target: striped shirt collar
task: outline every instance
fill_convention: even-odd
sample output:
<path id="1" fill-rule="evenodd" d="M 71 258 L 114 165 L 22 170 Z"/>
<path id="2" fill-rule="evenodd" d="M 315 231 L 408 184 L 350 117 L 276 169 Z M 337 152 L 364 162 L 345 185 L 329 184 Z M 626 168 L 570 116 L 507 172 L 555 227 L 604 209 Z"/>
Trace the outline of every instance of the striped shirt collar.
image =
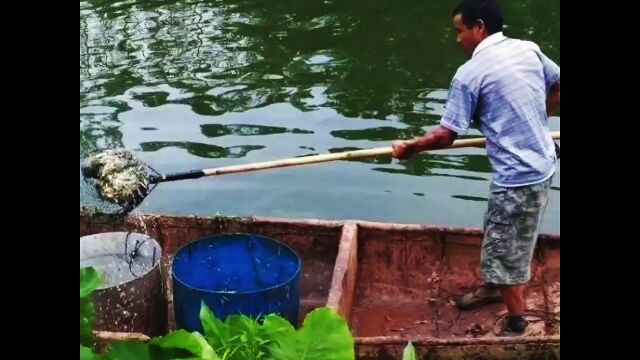
<path id="1" fill-rule="evenodd" d="M 505 37 L 502 32 L 497 32 L 489 36 L 479 43 L 474 50 L 472 57 L 476 55 L 476 54 L 484 49 L 496 44 L 508 38 Z"/>

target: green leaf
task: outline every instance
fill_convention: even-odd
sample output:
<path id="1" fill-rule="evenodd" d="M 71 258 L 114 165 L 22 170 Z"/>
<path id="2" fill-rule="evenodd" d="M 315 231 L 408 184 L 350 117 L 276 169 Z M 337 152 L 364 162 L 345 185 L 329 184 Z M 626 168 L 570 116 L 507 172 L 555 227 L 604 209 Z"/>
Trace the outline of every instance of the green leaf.
<path id="1" fill-rule="evenodd" d="M 93 327 L 95 312 L 94 306 L 90 298 L 80 298 L 80 344 L 86 346 L 92 346 L 94 342 Z"/>
<path id="2" fill-rule="evenodd" d="M 94 338 L 92 330 L 93 328 L 95 313 L 95 309 L 91 299 L 89 296 L 96 288 L 100 286 L 101 281 L 95 269 L 90 267 L 80 269 L 80 344 L 91 347 L 94 342 Z"/>
<path id="3" fill-rule="evenodd" d="M 96 271 L 93 267 L 80 268 L 80 296 L 81 298 L 89 296 L 91 293 L 101 285 L 101 281 L 100 277 Z"/>
<path id="4" fill-rule="evenodd" d="M 275 314 L 270 314 L 265 319 L 263 326 L 264 331 L 267 337 L 271 339 L 271 342 L 267 345 L 269 352 L 274 359 L 291 359 L 296 358 L 295 352 L 287 355 L 287 352 L 296 351 L 297 348 L 298 334 L 293 326 L 285 319 Z"/>
<path id="5" fill-rule="evenodd" d="M 260 325 L 256 320 L 244 315 L 231 315 L 224 321 L 229 330 L 229 337 L 227 340 L 224 352 L 219 352 L 226 354 L 228 360 L 257 359 L 260 354 L 268 349 L 262 343 L 266 340 L 263 339 L 264 333 Z"/>
<path id="6" fill-rule="evenodd" d="M 331 308 L 325 308 L 317 309 L 308 315 L 301 330 L 297 331 L 287 320 L 275 314 L 271 314 L 265 317 L 262 325 L 254 319 L 243 315 L 232 315 L 226 318 L 224 322 L 216 318 L 212 311 L 202 302 L 200 313 L 200 318 L 207 340 L 216 354 L 225 360 L 263 359 L 288 360 L 355 360 L 354 340 L 349 330 L 347 322 Z"/>
<path id="7" fill-rule="evenodd" d="M 213 312 L 208 308 L 204 302 L 201 302 L 201 307 L 199 316 L 204 330 L 204 335 L 213 349 L 226 349 L 229 342 L 230 334 L 229 326 L 214 316 Z"/>
<path id="8" fill-rule="evenodd" d="M 402 360 L 416 360 L 416 352 L 414 346 L 413 346 L 411 341 L 409 341 L 403 352 L 403 356 Z"/>
<path id="9" fill-rule="evenodd" d="M 271 314 L 266 316 L 263 324 L 263 330 L 266 337 L 275 341 L 286 339 L 295 339 L 296 335 L 296 331 L 294 327 L 285 319 L 276 314 Z"/>
<path id="10" fill-rule="evenodd" d="M 151 343 L 164 349 L 181 349 L 189 351 L 192 354 L 197 356 L 203 360 L 219 360 L 219 358 L 203 336 L 197 332 L 190 333 L 184 330 L 179 330 L 166 336 L 154 339 L 153 339 Z"/>
<path id="11" fill-rule="evenodd" d="M 80 345 L 80 360 L 111 360 L 105 355 L 96 353 L 91 349 L 87 347 Z"/>
<path id="12" fill-rule="evenodd" d="M 238 347 L 234 347 L 233 349 L 231 348 L 226 348 L 226 349 L 223 354 L 222 359 L 223 360 L 227 360 L 232 359 L 234 355 L 238 349 Z"/>
<path id="13" fill-rule="evenodd" d="M 274 359 L 279 360 L 355 360 L 354 340 L 345 320 L 331 308 L 319 308 L 309 313 L 305 319 L 303 326 L 296 334 L 296 336 L 286 336 L 282 335 L 275 338 L 269 349 Z"/>
<path id="14" fill-rule="evenodd" d="M 227 317 L 224 322 L 215 317 L 212 311 L 203 303 L 201 303 L 200 318 L 204 331 L 206 339 L 218 356 L 221 356 L 223 360 L 233 360 L 258 359 L 262 356 L 264 357 L 267 349 L 265 344 L 269 342 L 264 336 L 264 332 L 259 323 L 255 320 L 243 315 L 232 315 Z"/>
<path id="15" fill-rule="evenodd" d="M 93 360 L 95 359 L 95 355 L 91 349 L 87 347 L 80 345 L 80 360 Z"/>
<path id="16" fill-rule="evenodd" d="M 112 342 L 109 348 L 108 355 L 111 360 L 150 360 L 152 359 L 149 347 L 149 345 L 145 343 L 137 341 L 116 341 Z"/>

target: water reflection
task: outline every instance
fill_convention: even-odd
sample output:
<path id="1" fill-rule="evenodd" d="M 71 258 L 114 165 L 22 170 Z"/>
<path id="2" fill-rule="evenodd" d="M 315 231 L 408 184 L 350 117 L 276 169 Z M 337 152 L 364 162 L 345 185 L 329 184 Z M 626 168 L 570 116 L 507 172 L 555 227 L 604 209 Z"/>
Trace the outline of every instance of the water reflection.
<path id="1" fill-rule="evenodd" d="M 191 142 L 145 142 L 140 144 L 143 151 L 154 152 L 169 147 L 181 148 L 187 150 L 189 154 L 205 158 L 240 158 L 246 156 L 251 151 L 263 149 L 265 146 L 250 145 L 223 147 L 207 144 Z"/>
<path id="2" fill-rule="evenodd" d="M 367 1 L 293 0 L 143 1 L 81 0 L 80 6 L 80 154 L 107 147 L 141 148 L 144 159 L 169 171 L 185 168 L 268 160 L 389 145 L 389 140 L 419 136 L 439 122 L 450 78 L 465 59 L 454 40 L 449 13 L 458 0 L 408 0 L 400 3 L 389 0 Z M 338 175 L 331 166 L 287 172 L 281 183 L 302 175 L 285 191 L 271 190 L 261 209 L 278 209 L 277 215 L 293 216 L 297 208 L 287 210 L 288 190 L 303 193 L 296 206 L 314 205 L 302 215 L 328 213 L 351 218 L 370 215 L 353 209 L 364 200 L 380 205 L 367 208 L 372 212 L 391 203 L 385 190 L 392 191 L 395 201 L 411 203 L 427 214 L 433 187 L 453 202 L 445 220 L 473 217 L 452 210 L 460 202 L 481 205 L 490 169 L 482 150 L 468 149 L 452 153 L 421 156 L 399 165 L 387 157 L 346 162 L 350 167 Z M 535 40 L 550 57 L 559 63 L 559 0 L 513 0 L 501 2 L 506 16 L 506 35 Z M 156 194 L 174 209 L 180 206 L 175 196 L 185 200 L 185 211 L 197 210 L 197 201 L 205 202 L 203 195 L 186 196 L 188 185 L 174 184 L 159 188 Z M 332 192 L 346 191 L 350 181 L 366 184 L 367 193 L 351 199 L 352 206 L 341 211 L 329 200 Z M 265 195 L 263 175 L 255 175 L 255 184 L 244 177 L 229 178 L 232 185 L 246 181 Z M 242 207 L 239 199 L 217 195 L 216 204 Z M 378 220 L 394 212 L 380 210 Z M 409 214 L 398 212 L 397 218 L 410 219 Z M 261 208 L 246 208 L 246 212 L 254 214 Z M 407 189 L 410 199 L 404 198 L 400 189 Z M 466 136 L 479 136 L 474 129 Z M 430 189 L 421 188 L 428 180 Z M 559 182 L 553 186 L 559 192 Z"/>
<path id="3" fill-rule="evenodd" d="M 288 102 L 306 112 L 321 106 L 330 107 L 347 117 L 390 119 L 418 127 L 435 123 L 441 110 L 424 94 L 431 89 L 446 89 L 451 76 L 464 59 L 454 43 L 448 15 L 456 1 L 408 1 L 400 6 L 389 0 L 372 2 L 361 0 L 345 2 L 317 0 L 297 1 L 250 1 L 226 0 L 217 2 L 199 1 L 174 2 L 166 1 L 81 1 L 80 52 L 80 86 L 81 108 L 96 100 L 103 104 L 135 87 L 165 84 L 190 95 L 171 100 L 165 92 L 152 92 L 130 95 L 150 108 L 168 103 L 187 104 L 197 114 L 211 116 L 243 111 L 279 102 Z M 508 33 L 515 37 L 524 36 L 539 42 L 551 57 L 559 61 L 558 29 L 559 2 L 546 0 L 504 2 Z M 81 134 L 91 132 L 82 125 L 85 118 L 81 115 Z M 385 140 L 397 134 L 391 130 Z M 84 142 L 96 142 L 90 135 Z M 106 143 L 119 143 L 116 138 Z"/>

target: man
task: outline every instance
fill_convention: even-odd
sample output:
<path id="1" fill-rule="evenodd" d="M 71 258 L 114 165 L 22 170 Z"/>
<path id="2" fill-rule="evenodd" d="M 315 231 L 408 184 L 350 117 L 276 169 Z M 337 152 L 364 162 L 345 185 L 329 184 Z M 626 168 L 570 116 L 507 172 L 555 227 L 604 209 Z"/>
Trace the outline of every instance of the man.
<path id="1" fill-rule="evenodd" d="M 503 22 L 501 11 L 495 0 L 465 0 L 453 10 L 453 24 L 457 34 L 457 41 L 470 59 L 458 69 L 450 85 L 447 102 L 440 126 L 418 139 L 406 141 L 397 141 L 392 144 L 394 158 L 405 159 L 424 150 L 444 148 L 452 144 L 458 134 L 466 133 L 472 123 L 476 123 L 487 140 L 486 149 L 493 171 L 487 210 L 484 221 L 484 237 L 481 255 L 482 286 L 460 298 L 457 302 L 459 309 L 468 310 L 490 303 L 504 301 L 508 310 L 503 335 L 522 334 L 528 325 L 524 315 L 526 304 L 524 286 L 530 279 L 530 267 L 541 219 L 548 200 L 548 192 L 557 164 L 557 157 L 549 131 L 547 116 L 557 109 L 560 103 L 560 67 L 546 57 L 534 43 L 505 37 L 502 32 Z"/>

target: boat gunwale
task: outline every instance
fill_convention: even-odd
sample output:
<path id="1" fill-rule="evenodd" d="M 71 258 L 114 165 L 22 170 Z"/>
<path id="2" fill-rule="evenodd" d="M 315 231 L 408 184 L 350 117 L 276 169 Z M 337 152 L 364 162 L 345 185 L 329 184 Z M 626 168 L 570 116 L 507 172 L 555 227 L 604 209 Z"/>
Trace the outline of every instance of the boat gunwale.
<path id="1" fill-rule="evenodd" d="M 425 346 L 446 346 L 489 345 L 512 345 L 541 344 L 560 343 L 560 335 L 545 335 L 543 336 L 530 336 L 508 337 L 482 338 L 472 338 L 458 337 L 446 338 L 424 337 L 383 336 L 361 337 L 354 337 L 356 345 L 405 345 L 409 339 L 414 345 Z"/>
<path id="2" fill-rule="evenodd" d="M 223 219 L 234 222 L 246 224 L 256 224 L 254 225 L 267 224 L 309 226 L 338 230 L 348 223 L 355 223 L 360 228 L 375 230 L 386 231 L 427 232 L 460 235 L 483 236 L 482 229 L 475 227 L 465 227 L 442 225 L 426 224 L 404 223 L 380 222 L 361 220 L 327 220 L 321 219 L 299 218 L 266 217 L 262 216 L 246 216 L 238 217 L 221 215 L 217 216 L 181 215 L 144 213 L 145 214 L 133 215 L 129 214 L 125 216 L 81 214 L 79 217 L 87 219 L 105 217 L 116 217 L 122 219 L 123 225 L 135 225 L 135 218 L 150 219 L 189 220 L 194 221 L 187 226 L 181 226 L 174 223 L 163 225 L 172 228 L 190 228 L 205 229 L 205 224 L 198 224 L 197 220 L 206 221 L 213 221 Z M 539 240 L 548 240 L 554 242 L 559 242 L 560 238 L 560 233 L 541 233 L 537 235 Z M 89 223 L 101 224 L 101 222 L 93 222 L 89 219 Z"/>
<path id="3" fill-rule="evenodd" d="M 387 345 L 399 345 L 404 346 L 410 339 L 414 346 L 458 346 L 517 345 L 540 344 L 560 344 L 560 335 L 544 336 L 497 337 L 493 338 L 465 338 L 461 337 L 453 338 L 417 337 L 387 336 L 359 337 L 354 337 L 354 341 L 356 345 L 378 345 L 382 346 Z M 102 340 L 137 340 L 145 342 L 151 340 L 149 336 L 141 333 L 127 332 L 94 331 L 95 336 Z"/>

